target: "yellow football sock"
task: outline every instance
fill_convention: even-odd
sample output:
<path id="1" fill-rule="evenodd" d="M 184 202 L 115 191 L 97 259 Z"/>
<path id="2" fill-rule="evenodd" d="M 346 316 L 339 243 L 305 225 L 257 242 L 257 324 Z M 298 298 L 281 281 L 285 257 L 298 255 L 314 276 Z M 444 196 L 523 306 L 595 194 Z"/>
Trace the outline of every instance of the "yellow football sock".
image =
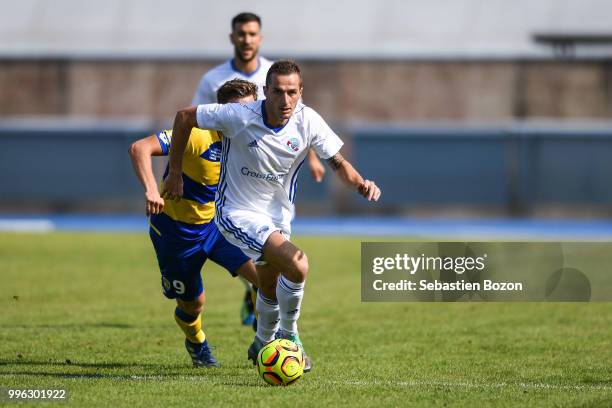
<path id="1" fill-rule="evenodd" d="M 184 333 L 187 339 L 192 343 L 200 344 L 204 342 L 206 338 L 202 328 L 201 314 L 196 317 L 189 315 L 177 307 L 175 310 L 175 319 L 177 323 L 181 329 Z"/>

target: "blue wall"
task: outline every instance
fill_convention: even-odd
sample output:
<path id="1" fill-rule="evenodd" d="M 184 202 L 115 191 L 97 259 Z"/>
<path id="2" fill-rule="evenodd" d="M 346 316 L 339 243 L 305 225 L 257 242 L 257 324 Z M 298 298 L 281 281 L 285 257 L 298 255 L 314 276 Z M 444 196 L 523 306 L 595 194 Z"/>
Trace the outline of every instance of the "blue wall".
<path id="1" fill-rule="evenodd" d="M 513 125 L 497 128 L 405 127 L 384 128 L 369 127 L 352 129 L 354 165 L 367 177 L 376 180 L 383 190 L 382 202 L 391 207 L 420 206 L 444 206 L 455 205 L 505 209 L 510 212 L 520 213 L 541 205 L 580 206 L 612 206 L 612 190 L 609 183 L 612 178 L 612 129 L 586 127 L 571 130 L 558 126 L 527 126 Z M 357 208 L 364 208 L 369 205 L 355 196 L 350 203 Z"/>
<path id="2" fill-rule="evenodd" d="M 398 211 L 414 207 L 455 206 L 506 210 L 510 213 L 522 213 L 540 205 L 581 206 L 612 206 L 612 129 L 587 127 L 569 129 L 558 125 L 542 126 L 511 125 L 502 127 L 457 127 L 431 126 L 415 127 L 363 126 L 346 129 L 347 146 L 344 151 L 361 173 L 377 182 L 384 189 L 380 209 Z M 142 190 L 132 170 L 127 151 L 131 142 L 154 132 L 155 126 L 148 122 L 128 123 L 92 122 L 88 123 L 18 125 L 4 122 L 0 126 L 0 204 L 27 202 L 49 203 L 68 202 L 115 201 L 134 204 L 134 208 L 141 208 Z M 298 182 L 297 203 L 326 213 L 341 210 L 362 210 L 372 206 L 354 194 L 348 194 L 334 182 L 331 169 L 323 184 L 312 182 L 308 167 L 304 166 Z"/>
<path id="3" fill-rule="evenodd" d="M 133 173 L 127 150 L 132 141 L 152 133 L 152 128 L 144 124 L 114 124 L 94 122 L 65 125 L 55 123 L 30 126 L 0 124 L 0 196 L 2 202 L 21 201 L 47 201 L 51 202 L 107 200 L 129 200 L 142 196 L 142 191 Z"/>

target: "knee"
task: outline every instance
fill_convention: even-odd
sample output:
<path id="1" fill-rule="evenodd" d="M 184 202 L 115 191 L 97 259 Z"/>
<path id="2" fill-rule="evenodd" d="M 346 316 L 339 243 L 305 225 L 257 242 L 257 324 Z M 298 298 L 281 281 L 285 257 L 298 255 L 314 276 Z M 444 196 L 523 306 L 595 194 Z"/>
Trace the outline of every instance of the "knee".
<path id="1" fill-rule="evenodd" d="M 203 304 L 183 303 L 183 304 L 179 304 L 179 308 L 189 315 L 193 316 L 197 316 L 201 314 L 203 310 Z"/>
<path id="2" fill-rule="evenodd" d="M 290 269 L 292 273 L 287 277 L 291 280 L 295 282 L 304 282 L 308 274 L 309 268 L 308 259 L 305 253 L 301 251 L 297 251 L 292 260 Z"/>
<path id="3" fill-rule="evenodd" d="M 203 310 L 205 299 L 204 294 L 192 301 L 184 301 L 177 299 L 177 303 L 178 307 L 186 313 L 193 316 L 197 316 L 201 314 Z"/>
<path id="4" fill-rule="evenodd" d="M 203 305 L 199 305 L 197 306 L 193 306 L 191 310 L 188 313 L 193 315 L 194 316 L 200 315 L 203 311 Z"/>

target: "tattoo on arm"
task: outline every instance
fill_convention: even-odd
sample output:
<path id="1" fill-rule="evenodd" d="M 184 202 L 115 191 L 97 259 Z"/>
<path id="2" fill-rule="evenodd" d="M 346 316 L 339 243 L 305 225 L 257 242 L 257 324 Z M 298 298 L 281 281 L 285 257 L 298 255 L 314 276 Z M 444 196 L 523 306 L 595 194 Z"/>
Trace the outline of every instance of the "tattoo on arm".
<path id="1" fill-rule="evenodd" d="M 327 161 L 331 168 L 335 171 L 340 168 L 341 164 L 345 161 L 344 157 L 339 153 L 336 153 L 336 154 L 327 160 Z"/>

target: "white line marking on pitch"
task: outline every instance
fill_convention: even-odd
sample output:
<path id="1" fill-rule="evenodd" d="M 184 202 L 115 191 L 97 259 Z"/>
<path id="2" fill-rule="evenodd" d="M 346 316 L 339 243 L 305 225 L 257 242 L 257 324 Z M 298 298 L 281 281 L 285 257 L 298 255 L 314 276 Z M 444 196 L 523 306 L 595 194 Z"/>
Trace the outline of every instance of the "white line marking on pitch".
<path id="1" fill-rule="evenodd" d="M 541 389 L 573 389 L 577 390 L 592 389 L 598 389 L 605 390 L 612 389 L 612 386 L 607 385 L 595 384 L 568 385 L 541 383 L 529 383 L 523 382 L 509 383 L 505 382 L 497 383 L 480 383 L 458 382 L 434 381 L 375 381 L 350 380 L 346 381 L 333 382 L 339 385 L 356 385 L 371 386 L 376 385 L 399 386 L 413 387 L 424 386 L 436 386 L 456 388 L 496 388 L 515 387 Z"/>
<path id="2" fill-rule="evenodd" d="M 344 381 L 329 381 L 325 383 L 336 385 L 359 386 L 388 386 L 411 387 L 438 387 L 461 388 L 499 388 L 514 387 L 536 389 L 553 389 L 576 390 L 612 390 L 612 386 L 597 384 L 565 385 L 557 384 L 520 382 L 512 383 L 503 382 L 499 383 L 481 383 L 459 382 L 433 381 L 388 381 L 346 380 Z M 215 379 L 214 377 L 184 376 L 169 377 L 165 376 L 144 376 L 132 375 L 130 379 L 138 381 L 160 381 L 172 379 L 176 379 L 208 382 L 222 384 L 226 383 L 223 378 Z M 236 384 L 247 384 L 239 381 L 231 381 Z"/>
<path id="3" fill-rule="evenodd" d="M 0 231 L 7 232 L 49 232 L 54 230 L 55 228 L 54 224 L 48 220 L 36 220 L 14 219 L 9 220 L 0 220 Z"/>

